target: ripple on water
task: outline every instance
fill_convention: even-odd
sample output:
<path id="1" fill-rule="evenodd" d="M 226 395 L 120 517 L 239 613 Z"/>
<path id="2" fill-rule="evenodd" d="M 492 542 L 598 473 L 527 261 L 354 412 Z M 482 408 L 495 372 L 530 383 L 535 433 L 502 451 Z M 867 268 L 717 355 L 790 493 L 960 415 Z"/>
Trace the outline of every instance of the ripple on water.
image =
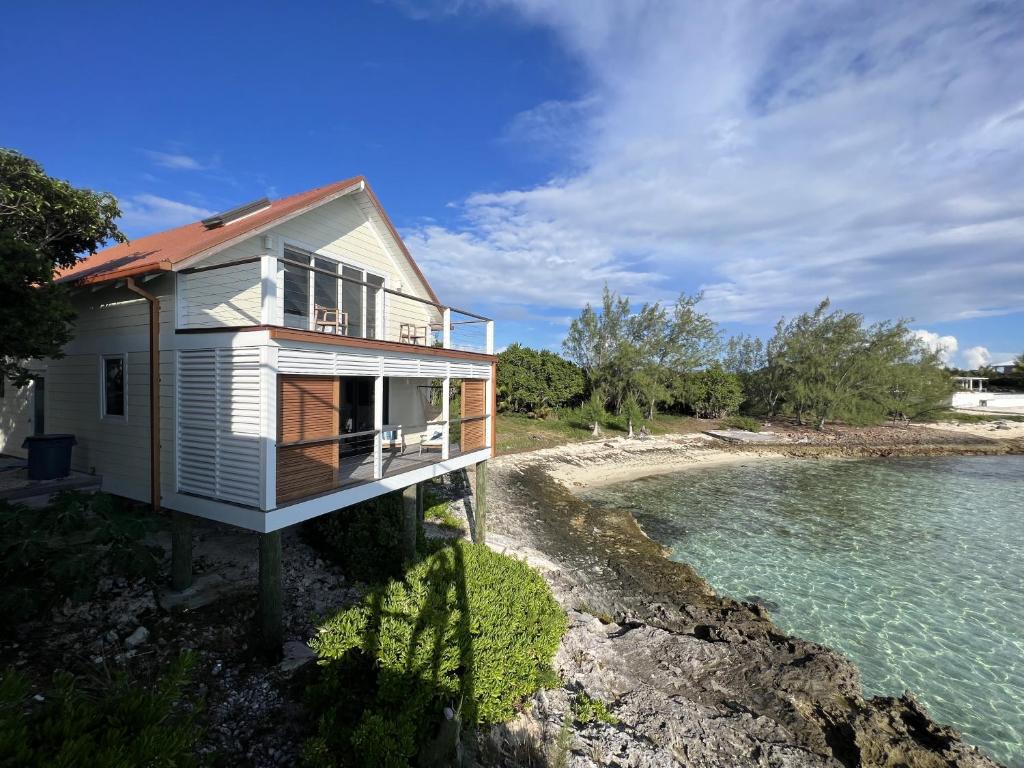
<path id="1" fill-rule="evenodd" d="M 967 738 L 1013 768 L 1024 768 L 1024 546 L 1020 493 L 1024 456 L 766 462 L 762 464 L 713 467 L 634 481 L 587 492 L 591 501 L 630 509 L 650 536 L 672 548 L 674 558 L 693 564 L 721 593 L 773 605 L 772 616 L 787 631 L 840 649 L 859 666 L 867 695 L 897 695 L 907 689 L 915 691 L 937 720 L 959 727 Z"/>

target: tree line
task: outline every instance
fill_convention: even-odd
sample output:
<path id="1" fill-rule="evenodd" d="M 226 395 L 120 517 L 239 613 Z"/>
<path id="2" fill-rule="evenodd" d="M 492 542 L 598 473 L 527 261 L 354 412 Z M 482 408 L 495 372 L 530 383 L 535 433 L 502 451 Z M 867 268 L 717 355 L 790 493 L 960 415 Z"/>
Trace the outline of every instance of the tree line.
<path id="1" fill-rule="evenodd" d="M 827 299 L 808 312 L 779 320 L 767 340 L 743 334 L 725 339 L 720 326 L 698 308 L 703 296 L 682 294 L 672 305 L 644 304 L 638 308 L 606 287 L 599 307 L 586 306 L 571 323 L 559 355 L 514 344 L 498 356 L 498 405 L 507 410 L 545 415 L 555 409 L 580 407 L 588 420 L 595 423 L 608 411 L 625 417 L 631 425 L 666 410 L 710 419 L 740 412 L 761 418 L 791 417 L 798 423 L 822 428 L 828 423 L 874 424 L 887 420 L 914 420 L 945 407 L 954 386 L 937 352 L 928 349 L 902 320 L 867 323 L 862 315 L 833 308 Z"/>

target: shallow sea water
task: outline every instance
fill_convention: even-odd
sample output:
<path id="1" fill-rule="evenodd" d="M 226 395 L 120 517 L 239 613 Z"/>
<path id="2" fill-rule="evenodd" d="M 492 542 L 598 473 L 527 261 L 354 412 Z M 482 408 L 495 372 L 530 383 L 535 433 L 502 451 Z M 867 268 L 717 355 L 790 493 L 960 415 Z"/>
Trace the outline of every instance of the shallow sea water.
<path id="1" fill-rule="evenodd" d="M 936 720 L 958 727 L 968 740 L 1012 768 L 1024 768 L 1024 456 L 844 460 L 777 460 L 696 469 L 590 490 L 586 499 L 630 510 L 651 537 L 671 548 L 673 558 L 692 564 L 719 592 L 741 599 L 757 598 L 767 604 L 774 620 L 786 631 L 839 649 L 860 667 L 866 695 L 897 695 L 907 688 L 917 694 Z"/>

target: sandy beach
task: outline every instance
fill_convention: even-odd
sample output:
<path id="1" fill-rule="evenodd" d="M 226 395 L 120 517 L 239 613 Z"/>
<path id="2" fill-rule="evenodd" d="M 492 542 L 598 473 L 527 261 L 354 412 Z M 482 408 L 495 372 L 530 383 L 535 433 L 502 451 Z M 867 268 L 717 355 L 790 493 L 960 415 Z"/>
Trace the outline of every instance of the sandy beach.
<path id="1" fill-rule="evenodd" d="M 643 477 L 729 463 L 779 458 L 780 454 L 776 451 L 747 449 L 739 450 L 716 439 L 699 433 L 661 435 L 642 440 L 620 437 L 594 440 L 503 457 L 502 463 L 536 466 L 541 463 L 549 477 L 570 490 L 579 490 L 627 481 Z"/>

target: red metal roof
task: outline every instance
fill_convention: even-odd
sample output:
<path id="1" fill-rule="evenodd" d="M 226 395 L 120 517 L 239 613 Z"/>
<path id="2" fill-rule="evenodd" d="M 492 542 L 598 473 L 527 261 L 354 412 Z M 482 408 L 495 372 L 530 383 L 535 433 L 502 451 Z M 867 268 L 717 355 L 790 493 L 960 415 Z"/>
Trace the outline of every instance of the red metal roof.
<path id="1" fill-rule="evenodd" d="M 236 240 L 289 216 L 317 206 L 336 194 L 352 188 L 361 183 L 403 253 L 435 302 L 439 301 L 405 246 L 389 218 L 363 177 L 358 176 L 272 201 L 268 207 L 246 217 L 219 227 L 208 229 L 199 221 L 109 247 L 83 259 L 72 268 L 59 272 L 56 279 L 60 282 L 94 283 L 159 271 L 170 271 L 174 265 Z"/>

